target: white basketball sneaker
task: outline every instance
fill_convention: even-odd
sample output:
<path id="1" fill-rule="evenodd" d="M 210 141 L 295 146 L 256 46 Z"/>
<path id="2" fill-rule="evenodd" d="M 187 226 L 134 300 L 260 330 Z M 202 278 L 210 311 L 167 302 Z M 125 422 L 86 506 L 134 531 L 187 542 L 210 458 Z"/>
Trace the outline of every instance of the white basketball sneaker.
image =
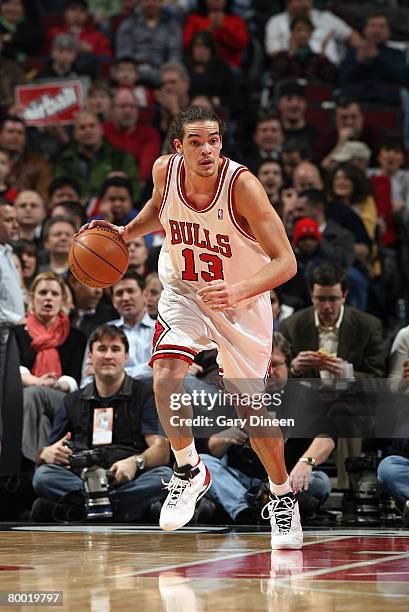
<path id="1" fill-rule="evenodd" d="M 273 550 L 280 549 L 290 549 L 297 550 L 302 548 L 303 542 L 303 534 L 301 525 L 297 495 L 292 492 L 279 496 L 271 492 L 271 499 L 264 507 L 261 514 L 264 519 L 270 519 L 272 532 L 271 537 L 271 545 Z"/>
<path id="2" fill-rule="evenodd" d="M 201 499 L 211 485 L 211 476 L 209 471 L 205 464 L 200 460 L 196 466 L 187 465 L 180 467 L 175 465 L 172 477 L 169 483 L 165 483 L 165 488 L 169 491 L 166 499 L 162 507 L 160 518 L 160 526 L 163 530 L 170 531 L 176 530 L 189 522 L 193 517 L 197 501 Z"/>

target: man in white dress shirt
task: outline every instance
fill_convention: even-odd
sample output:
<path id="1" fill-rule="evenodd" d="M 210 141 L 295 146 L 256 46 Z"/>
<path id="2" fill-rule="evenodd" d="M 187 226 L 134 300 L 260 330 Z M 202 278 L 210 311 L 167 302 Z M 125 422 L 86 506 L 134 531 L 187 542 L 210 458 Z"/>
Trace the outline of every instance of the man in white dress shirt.
<path id="1" fill-rule="evenodd" d="M 312 34 L 310 42 L 311 49 L 317 53 L 325 53 L 326 57 L 335 64 L 339 64 L 342 59 L 342 53 L 340 53 L 340 47 L 345 44 L 358 48 L 362 43 L 361 36 L 344 21 L 331 12 L 314 9 L 312 0 L 286 0 L 286 11 L 273 16 L 267 21 L 265 33 L 265 47 L 267 55 L 271 56 L 280 51 L 291 49 L 291 40 L 290 25 L 293 19 L 300 16 L 306 16 L 311 20 L 315 28 Z"/>
<path id="2" fill-rule="evenodd" d="M 147 311 L 144 292 L 145 284 L 143 278 L 137 273 L 133 267 L 129 267 L 121 279 L 111 287 L 113 305 L 120 315 L 119 319 L 109 321 L 107 325 L 114 325 L 122 329 L 127 337 L 129 345 L 129 356 L 125 368 L 127 375 L 136 378 L 152 378 L 152 371 L 148 364 L 152 353 L 152 346 L 155 324 L 155 320 L 150 317 Z M 93 373 L 88 361 L 88 350 L 86 350 L 84 360 L 81 384 L 82 388 L 91 381 L 91 377 Z"/>
<path id="3" fill-rule="evenodd" d="M 152 372 L 148 364 L 151 357 L 155 322 L 147 313 L 144 294 L 145 284 L 142 277 L 131 268 L 130 267 L 120 280 L 112 286 L 112 297 L 113 305 L 120 314 L 120 318 L 109 323 L 122 329 L 128 338 L 129 346 L 129 358 L 125 368 L 127 374 L 133 377 L 138 377 L 142 375 L 152 376 Z"/>
<path id="4" fill-rule="evenodd" d="M 21 323 L 25 316 L 24 298 L 19 274 L 12 257 L 12 248 L 9 243 L 14 238 L 18 235 L 18 227 L 15 207 L 6 201 L 0 200 L 0 323 L 5 323 L 14 324 Z"/>

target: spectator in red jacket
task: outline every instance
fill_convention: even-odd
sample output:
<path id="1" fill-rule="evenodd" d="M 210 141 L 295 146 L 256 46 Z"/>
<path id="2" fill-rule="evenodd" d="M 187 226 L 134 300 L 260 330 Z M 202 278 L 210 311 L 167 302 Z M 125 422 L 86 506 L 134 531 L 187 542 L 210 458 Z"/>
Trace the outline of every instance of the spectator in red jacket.
<path id="1" fill-rule="evenodd" d="M 160 155 L 161 147 L 160 137 L 158 131 L 154 128 L 149 126 L 138 124 L 138 107 L 134 93 L 129 88 L 120 88 L 114 96 L 111 117 L 111 121 L 104 123 L 104 134 L 107 139 L 114 147 L 128 152 L 134 157 L 139 170 L 139 175 L 145 183 L 151 173 L 153 164 L 156 158 Z"/>
<path id="2" fill-rule="evenodd" d="M 216 41 L 219 47 L 220 55 L 225 62 L 233 68 L 240 68 L 243 60 L 243 53 L 249 42 L 249 36 L 246 23 L 241 16 L 230 14 L 229 7 L 229 0 L 200 0 L 198 6 L 200 7 L 198 12 L 190 14 L 186 21 L 183 33 L 183 44 L 184 48 L 188 47 L 194 34 L 206 30 L 212 34 Z"/>
<path id="3" fill-rule="evenodd" d="M 53 40 L 56 36 L 62 33 L 68 33 L 72 35 L 77 42 L 77 51 L 79 55 L 88 54 L 99 56 L 111 56 L 112 52 L 108 38 L 99 31 L 92 22 L 91 16 L 88 10 L 88 2 L 85 0 L 68 0 L 65 6 L 64 13 L 64 25 L 52 27 L 47 34 L 48 49 L 50 48 Z"/>

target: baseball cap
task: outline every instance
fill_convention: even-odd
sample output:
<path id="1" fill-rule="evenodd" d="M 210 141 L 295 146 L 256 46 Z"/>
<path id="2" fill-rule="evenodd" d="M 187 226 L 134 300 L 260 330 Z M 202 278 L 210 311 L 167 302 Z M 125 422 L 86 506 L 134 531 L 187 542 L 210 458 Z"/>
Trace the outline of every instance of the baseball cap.
<path id="1" fill-rule="evenodd" d="M 66 33 L 62 33 L 57 35 L 54 39 L 52 43 L 52 47 L 56 47 L 62 49 L 75 49 L 76 47 L 75 41 L 73 37 L 69 34 Z"/>
<path id="2" fill-rule="evenodd" d="M 292 237 L 292 242 L 295 246 L 301 238 L 314 238 L 320 241 L 321 239 L 321 235 L 318 223 L 313 219 L 309 217 L 305 217 L 295 222 Z"/>
<path id="3" fill-rule="evenodd" d="M 369 162 L 371 155 L 371 151 L 369 147 L 363 142 L 359 141 L 348 141 L 343 144 L 335 154 L 331 156 L 331 161 L 340 162 L 340 163 L 349 161 L 353 158 L 357 158 L 365 160 L 367 162 Z"/>

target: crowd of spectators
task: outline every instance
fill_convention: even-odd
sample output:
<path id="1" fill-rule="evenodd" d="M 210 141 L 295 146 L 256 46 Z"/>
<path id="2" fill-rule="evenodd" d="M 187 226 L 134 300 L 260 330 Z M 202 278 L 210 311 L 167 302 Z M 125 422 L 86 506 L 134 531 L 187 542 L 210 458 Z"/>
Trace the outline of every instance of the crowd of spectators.
<path id="1" fill-rule="evenodd" d="M 156 261 L 165 235 L 161 231 L 129 243 L 129 270 L 109 291 L 82 286 L 70 273 L 67 256 L 76 231 L 88 219 L 102 219 L 126 225 L 144 205 L 152 189 L 151 169 L 156 158 L 173 150 L 168 138 L 171 121 L 187 103 L 211 106 L 229 125 L 222 151 L 255 172 L 284 224 L 298 261 L 297 276 L 270 293 L 277 344 L 272 378 L 343 379 L 352 370 L 354 380 L 390 377 L 393 391 L 406 394 L 409 377 L 408 309 L 409 305 L 409 175 L 407 160 L 409 137 L 409 64 L 398 16 L 406 15 L 406 3 L 378 1 L 375 8 L 365 3 L 291 0 L 264 3 L 259 0 L 57 0 L 0 0 L 0 323 L 13 326 L 18 344 L 24 400 L 22 456 L 28 470 L 39 463 L 66 465 L 68 452 L 64 442 L 73 425 L 66 413 L 74 393 L 84 404 L 94 398 L 106 405 L 106 398 L 132 386 L 133 380 L 150 379 L 149 357 L 161 288 Z M 203 446 L 203 456 L 213 470 L 214 486 L 207 502 L 222 506 L 232 522 L 255 520 L 245 495 L 263 480 L 262 469 L 244 469 L 237 448 L 248 445 L 244 432 L 231 431 Z M 335 485 L 344 490 L 348 485 L 343 459 L 362 453 L 362 438 L 353 430 L 336 435 L 332 430 L 311 432 L 291 451 L 290 471 L 299 470 L 298 458 L 312 455 L 315 465 L 300 464 L 321 505 L 332 488 L 324 472 L 312 469 L 335 453 Z M 83 106 L 70 124 L 31 125 L 15 98 L 15 86 L 80 81 Z M 136 406 L 149 414 L 149 426 L 138 431 L 138 450 L 159 476 L 167 473 L 168 450 L 160 435 L 156 437 L 149 407 Z M 407 475 L 409 454 L 404 442 L 391 450 L 394 461 L 386 457 L 379 473 L 384 487 L 404 506 L 409 494 L 389 485 L 396 470 Z M 118 386 L 105 388 L 95 347 L 120 344 Z M 72 479 L 59 489 L 49 483 L 59 472 L 42 465 L 36 473 L 36 490 L 42 497 L 61 498 L 80 485 Z M 216 367 L 213 356 L 201 356 L 190 374 L 202 386 Z M 322 346 L 332 356 L 326 360 L 317 353 Z M 140 518 L 122 508 L 118 516 Z M 386 453 L 387 444 L 375 446 L 377 454 Z M 44 504 L 36 514 L 48 517 Z M 146 403 L 153 402 L 148 383 Z M 219 491 L 231 491 L 225 500 Z"/>

